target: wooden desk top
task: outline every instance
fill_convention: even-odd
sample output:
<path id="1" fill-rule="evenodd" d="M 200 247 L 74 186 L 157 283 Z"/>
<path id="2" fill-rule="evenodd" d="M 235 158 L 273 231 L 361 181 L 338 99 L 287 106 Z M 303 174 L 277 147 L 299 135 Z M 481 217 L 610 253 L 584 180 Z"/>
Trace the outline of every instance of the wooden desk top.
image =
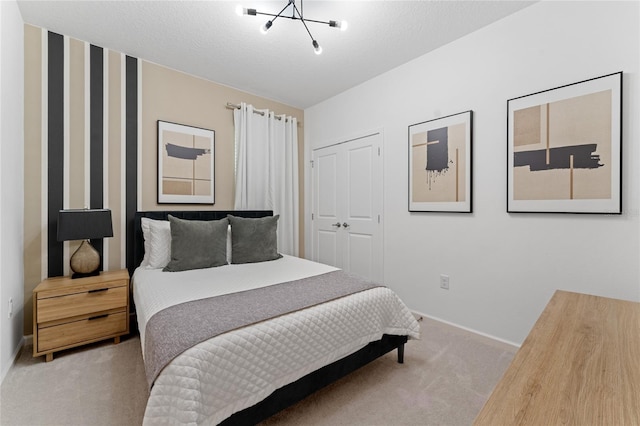
<path id="1" fill-rule="evenodd" d="M 475 426 L 486 425 L 640 425 L 640 303 L 560 291 L 556 291 L 494 391 L 474 422 Z"/>

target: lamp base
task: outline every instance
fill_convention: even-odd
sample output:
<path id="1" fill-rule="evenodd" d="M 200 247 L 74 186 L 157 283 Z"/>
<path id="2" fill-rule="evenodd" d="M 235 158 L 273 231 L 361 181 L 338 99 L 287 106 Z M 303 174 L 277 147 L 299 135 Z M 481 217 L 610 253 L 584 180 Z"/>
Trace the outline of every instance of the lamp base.
<path id="1" fill-rule="evenodd" d="M 75 251 L 70 260 L 70 266 L 73 273 L 72 278 L 79 278 L 85 276 L 93 276 L 99 274 L 100 258 L 99 254 L 96 249 L 92 246 L 88 240 L 83 240 L 79 248 Z"/>

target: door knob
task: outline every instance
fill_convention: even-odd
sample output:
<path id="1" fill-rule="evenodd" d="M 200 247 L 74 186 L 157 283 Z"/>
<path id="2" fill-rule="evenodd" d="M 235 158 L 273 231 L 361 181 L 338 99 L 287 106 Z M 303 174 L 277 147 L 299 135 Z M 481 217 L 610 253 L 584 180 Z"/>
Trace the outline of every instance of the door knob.
<path id="1" fill-rule="evenodd" d="M 350 226 L 348 223 L 345 222 L 341 225 L 346 228 Z"/>
<path id="2" fill-rule="evenodd" d="M 338 228 L 342 227 L 341 226 L 341 225 L 338 221 L 337 223 L 330 225 Z"/>

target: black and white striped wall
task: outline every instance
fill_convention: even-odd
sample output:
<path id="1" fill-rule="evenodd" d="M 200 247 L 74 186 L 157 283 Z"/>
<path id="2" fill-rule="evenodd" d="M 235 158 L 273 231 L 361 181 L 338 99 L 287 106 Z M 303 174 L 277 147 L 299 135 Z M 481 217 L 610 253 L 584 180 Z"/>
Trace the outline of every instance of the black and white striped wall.
<path id="1" fill-rule="evenodd" d="M 80 242 L 57 242 L 57 218 L 59 210 L 73 208 L 109 208 L 112 212 L 114 237 L 92 242 L 102 255 L 104 271 L 127 267 L 127 256 L 133 249 L 127 246 L 127 234 L 132 232 L 133 217 L 140 204 L 140 111 L 141 75 L 140 59 L 25 24 L 25 294 L 44 278 L 69 274 L 69 258 Z"/>

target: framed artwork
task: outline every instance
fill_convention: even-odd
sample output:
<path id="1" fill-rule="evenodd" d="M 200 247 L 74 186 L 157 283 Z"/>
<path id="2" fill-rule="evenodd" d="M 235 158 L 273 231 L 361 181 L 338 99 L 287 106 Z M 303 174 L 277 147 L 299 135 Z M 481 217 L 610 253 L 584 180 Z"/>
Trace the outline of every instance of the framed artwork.
<path id="1" fill-rule="evenodd" d="M 408 130 L 409 148 L 409 212 L 472 212 L 472 111 L 464 112 L 411 125 Z"/>
<path id="2" fill-rule="evenodd" d="M 215 204 L 215 173 L 214 169 L 215 151 L 215 131 L 158 120 L 157 124 L 158 138 L 158 203 L 205 204 Z"/>
<path id="3" fill-rule="evenodd" d="M 622 210 L 621 181 L 621 162 L 622 72 L 600 77 L 508 100 L 508 111 L 507 212 L 586 213 L 620 214 Z"/>

